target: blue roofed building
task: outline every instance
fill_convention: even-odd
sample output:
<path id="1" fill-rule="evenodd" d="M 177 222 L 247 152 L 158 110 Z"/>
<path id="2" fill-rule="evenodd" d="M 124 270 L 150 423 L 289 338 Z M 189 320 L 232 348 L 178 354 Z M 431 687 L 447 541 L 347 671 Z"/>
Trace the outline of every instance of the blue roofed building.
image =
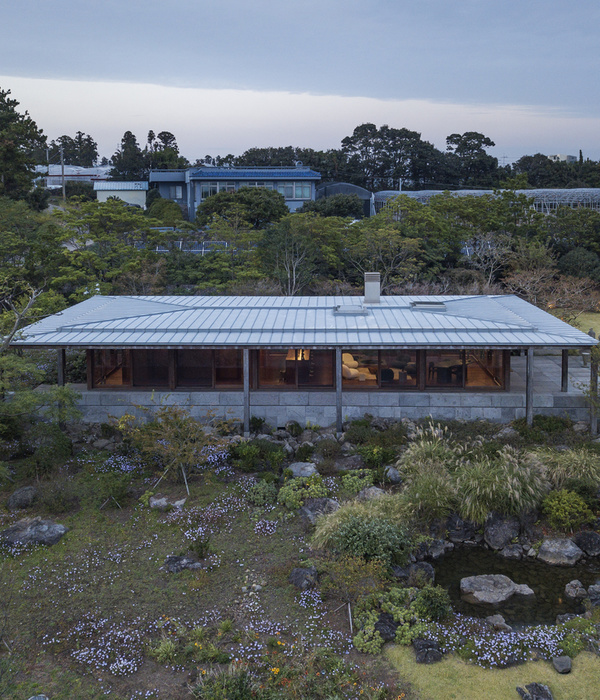
<path id="1" fill-rule="evenodd" d="M 316 185 L 321 179 L 321 174 L 298 163 L 294 166 L 233 167 L 204 166 L 175 170 L 151 170 L 149 178 L 151 186 L 156 186 L 163 198 L 173 200 L 181 206 L 190 221 L 194 219 L 196 208 L 207 198 L 219 192 L 234 192 L 244 187 L 263 188 L 277 191 L 283 195 L 290 212 L 297 211 L 306 201 L 315 200 Z"/>

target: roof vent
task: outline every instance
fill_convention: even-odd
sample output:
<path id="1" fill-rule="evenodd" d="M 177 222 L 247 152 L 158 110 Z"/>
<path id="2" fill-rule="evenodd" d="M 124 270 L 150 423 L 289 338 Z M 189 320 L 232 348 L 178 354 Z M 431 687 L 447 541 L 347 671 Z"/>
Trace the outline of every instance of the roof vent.
<path id="1" fill-rule="evenodd" d="M 445 302 L 441 301 L 429 300 L 419 300 L 410 302 L 411 306 L 416 310 L 424 310 L 441 311 L 445 312 L 447 310 Z"/>
<path id="2" fill-rule="evenodd" d="M 376 272 L 365 272 L 364 277 L 364 304 L 380 304 L 380 273 Z"/>
<path id="3" fill-rule="evenodd" d="M 298 168 L 302 168 L 303 166 L 303 162 L 299 160 L 295 161 L 295 167 Z"/>
<path id="4" fill-rule="evenodd" d="M 345 304 L 339 305 L 333 307 L 334 314 L 339 315 L 348 315 L 367 316 L 369 312 L 363 305 L 357 304 Z"/>

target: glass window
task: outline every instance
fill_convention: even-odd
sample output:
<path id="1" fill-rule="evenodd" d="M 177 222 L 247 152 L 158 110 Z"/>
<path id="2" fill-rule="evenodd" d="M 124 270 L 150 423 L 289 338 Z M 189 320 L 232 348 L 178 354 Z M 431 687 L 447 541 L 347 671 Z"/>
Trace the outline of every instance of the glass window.
<path id="1" fill-rule="evenodd" d="M 415 387 L 417 386 L 417 351 L 399 350 L 394 351 L 380 351 L 380 362 L 379 375 L 381 388 L 390 388 L 397 389 Z"/>
<path id="2" fill-rule="evenodd" d="M 215 375 L 215 386 L 223 388 L 228 387 L 239 387 L 243 386 L 243 364 L 242 351 L 234 349 L 223 349 L 214 351 Z"/>
<path id="3" fill-rule="evenodd" d="M 462 351 L 428 351 L 426 353 L 426 363 L 425 367 L 426 377 L 426 386 L 431 387 L 462 388 L 464 384 L 465 364 L 465 353 Z"/>
<path id="4" fill-rule="evenodd" d="M 292 350 L 260 350 L 258 353 L 258 381 L 259 387 L 290 386 L 294 388 L 296 384 L 295 377 L 295 352 Z"/>
<path id="5" fill-rule="evenodd" d="M 155 387 L 169 387 L 169 354 L 167 349 L 148 349 L 144 350 L 132 350 L 133 380 L 134 386 Z"/>
<path id="6" fill-rule="evenodd" d="M 294 199 L 294 182 L 278 182 L 277 185 L 277 191 L 281 194 L 287 199 Z"/>
<path id="7" fill-rule="evenodd" d="M 342 379 L 344 388 L 366 388 L 378 387 L 378 351 L 374 350 L 347 350 L 342 353 Z"/>
<path id="8" fill-rule="evenodd" d="M 169 198 L 172 199 L 182 199 L 183 197 L 183 189 L 181 185 L 178 185 L 174 186 L 169 186 Z"/>
<path id="9" fill-rule="evenodd" d="M 310 183 L 306 182 L 295 182 L 295 199 L 310 199 L 311 195 L 311 187 Z"/>
<path id="10" fill-rule="evenodd" d="M 185 387 L 212 387 L 213 383 L 213 354 L 211 350 L 205 350 L 201 349 L 195 350 L 177 350 L 177 385 Z"/>
<path id="11" fill-rule="evenodd" d="M 222 182 L 220 183 L 219 184 L 219 191 L 231 192 L 235 192 L 236 191 L 235 182 Z"/>
<path id="12" fill-rule="evenodd" d="M 217 193 L 218 191 L 218 182 L 207 182 L 201 184 L 201 199 L 203 200 Z"/>
<path id="13" fill-rule="evenodd" d="M 92 359 L 93 365 L 93 387 L 101 387 L 128 386 L 131 384 L 131 373 L 130 354 L 128 350 L 94 350 Z"/>
<path id="14" fill-rule="evenodd" d="M 296 350 L 296 360 L 297 382 L 299 387 L 311 387 L 332 388 L 334 385 L 334 352 L 327 350 L 306 350 Z"/>
<path id="15" fill-rule="evenodd" d="M 504 355 L 503 351 L 491 350 L 471 350 L 466 353 L 465 380 L 465 384 L 466 388 L 487 387 L 504 388 Z"/>

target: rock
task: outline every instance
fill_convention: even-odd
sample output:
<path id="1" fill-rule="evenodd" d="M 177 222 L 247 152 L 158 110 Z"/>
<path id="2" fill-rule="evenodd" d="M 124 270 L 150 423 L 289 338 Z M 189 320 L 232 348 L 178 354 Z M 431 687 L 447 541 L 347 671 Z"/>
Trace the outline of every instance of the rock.
<path id="1" fill-rule="evenodd" d="M 201 569 L 203 565 L 195 559 L 191 557 L 171 555 L 166 557 L 165 563 L 161 569 L 165 569 L 171 573 L 178 573 L 185 569 L 194 570 Z"/>
<path id="2" fill-rule="evenodd" d="M 578 615 L 571 613 L 563 613 L 565 614 L 561 614 L 557 615 L 555 622 L 557 625 L 562 624 L 563 624 L 568 621 L 574 619 L 578 617 Z"/>
<path id="3" fill-rule="evenodd" d="M 0 541 L 6 544 L 41 544 L 51 546 L 57 543 L 68 530 L 64 525 L 57 524 L 50 520 L 43 520 L 39 517 L 36 518 L 20 520 L 12 526 L 4 531 L 0 532 Z"/>
<path id="4" fill-rule="evenodd" d="M 586 597 L 587 593 L 585 588 L 579 580 L 573 580 L 566 584 L 565 589 L 565 595 L 569 598 L 575 600 L 582 599 Z"/>
<path id="5" fill-rule="evenodd" d="M 384 467 L 384 475 L 387 480 L 392 484 L 402 484 L 402 479 L 400 473 L 396 467 L 389 465 Z"/>
<path id="6" fill-rule="evenodd" d="M 114 451 L 115 447 L 115 444 L 113 440 L 101 438 L 92 442 L 92 447 L 98 450 Z"/>
<path id="7" fill-rule="evenodd" d="M 496 631 L 511 632 L 513 631 L 513 628 L 507 624 L 503 616 L 499 614 L 485 617 L 486 622 L 492 626 Z"/>
<path id="8" fill-rule="evenodd" d="M 592 531 L 581 531 L 573 539 L 574 543 L 588 556 L 600 556 L 600 534 Z"/>
<path id="9" fill-rule="evenodd" d="M 186 502 L 186 498 L 181 499 L 174 501 L 169 501 L 167 497 L 159 496 L 151 496 L 148 501 L 150 509 L 156 509 L 162 511 L 168 511 L 172 509 L 177 510 L 182 510 L 183 506 Z"/>
<path id="10" fill-rule="evenodd" d="M 318 517 L 324 514 L 332 513 L 339 508 L 339 503 L 333 499 L 327 498 L 310 498 L 305 501 L 299 512 L 310 524 L 314 525 Z"/>
<path id="11" fill-rule="evenodd" d="M 464 520 L 456 514 L 451 514 L 448 518 L 446 528 L 448 534 L 448 538 L 453 544 L 472 543 L 477 543 L 482 542 L 483 536 L 477 532 L 477 525 L 473 522 Z"/>
<path id="12" fill-rule="evenodd" d="M 351 471 L 365 468 L 365 464 L 363 458 L 357 454 L 346 456 L 335 460 L 334 466 L 337 471 Z"/>
<path id="13" fill-rule="evenodd" d="M 27 700 L 49 700 L 48 696 L 47 696 L 43 694 L 37 694 L 39 695 L 32 696 Z"/>
<path id="14" fill-rule="evenodd" d="M 287 468 L 291 470 L 293 478 L 297 478 L 310 477 L 316 475 L 318 475 L 318 471 L 314 462 L 294 462 Z"/>
<path id="15" fill-rule="evenodd" d="M 572 666 L 571 657 L 564 655 L 556 657 L 552 657 L 552 664 L 554 668 L 558 673 L 562 674 L 566 674 L 571 672 Z"/>
<path id="16" fill-rule="evenodd" d="M 590 603 L 593 607 L 600 607 L 600 584 L 590 585 L 587 592 L 589 597 Z"/>
<path id="17" fill-rule="evenodd" d="M 504 517 L 494 512 L 487 517 L 484 528 L 484 539 L 490 548 L 497 550 L 503 549 L 508 545 L 520 534 L 520 524 L 518 518 L 514 517 Z"/>
<path id="18" fill-rule="evenodd" d="M 37 489 L 32 486 L 26 486 L 17 489 L 10 495 L 6 503 L 7 510 L 14 510 L 25 509 L 31 507 L 37 496 Z"/>
<path id="19" fill-rule="evenodd" d="M 435 663 L 442 660 L 443 656 L 438 643 L 432 640 L 422 639 L 415 639 L 413 642 L 413 647 L 415 651 L 415 657 L 416 663 L 427 664 Z"/>
<path id="20" fill-rule="evenodd" d="M 577 421 L 572 427 L 573 431 L 576 433 L 583 433 L 588 431 L 589 427 L 588 423 L 584 421 Z"/>
<path id="21" fill-rule="evenodd" d="M 375 630 L 379 632 L 384 642 L 395 641 L 396 631 L 398 627 L 398 623 L 395 622 L 393 616 L 388 613 L 381 613 L 375 625 Z"/>
<path id="22" fill-rule="evenodd" d="M 407 567 L 393 566 L 391 568 L 391 572 L 394 577 L 401 581 L 406 582 L 410 585 L 417 581 L 421 581 L 425 583 L 433 583 L 435 579 L 435 571 L 433 566 L 426 562 L 417 562 L 411 564 Z"/>
<path id="23" fill-rule="evenodd" d="M 497 574 L 483 575 L 462 578 L 460 584 L 461 596 L 465 601 L 476 604 L 498 604 L 504 602 L 509 599 L 514 595 L 521 595 L 530 597 L 534 596 L 533 590 L 524 584 L 517 584 L 506 576 Z"/>
<path id="24" fill-rule="evenodd" d="M 583 555 L 582 550 L 573 542 L 569 539 L 559 538 L 554 539 L 545 539 L 540 548 L 537 556 L 539 560 L 551 565 L 570 566 L 576 564 Z"/>
<path id="25" fill-rule="evenodd" d="M 537 683 L 532 683 L 525 686 L 526 690 L 520 687 L 515 688 L 523 700 L 554 700 L 550 689 L 545 685 Z"/>
<path id="26" fill-rule="evenodd" d="M 361 490 L 356 497 L 358 501 L 369 501 L 377 499 L 382 497 L 385 493 L 382 489 L 374 486 L 371 486 Z"/>
<path id="27" fill-rule="evenodd" d="M 518 544 L 512 544 L 503 548 L 499 553 L 501 557 L 511 560 L 521 560 L 523 556 L 523 547 Z"/>
<path id="28" fill-rule="evenodd" d="M 511 426 L 507 426 L 503 428 L 496 434 L 495 439 L 502 440 L 512 441 L 513 440 L 519 440 L 520 436 L 519 432 Z"/>
<path id="29" fill-rule="evenodd" d="M 455 545 L 452 543 L 442 539 L 435 539 L 428 544 L 425 556 L 433 560 L 436 560 L 440 558 L 446 553 L 454 549 Z"/>
<path id="30" fill-rule="evenodd" d="M 318 578 L 317 568 L 313 567 L 307 568 L 294 568 L 288 578 L 288 582 L 303 590 L 313 587 L 316 585 Z"/>
<path id="31" fill-rule="evenodd" d="M 274 431 L 273 436 L 274 440 L 284 441 L 288 440 L 291 436 L 289 432 L 287 430 L 283 429 L 278 429 Z"/>

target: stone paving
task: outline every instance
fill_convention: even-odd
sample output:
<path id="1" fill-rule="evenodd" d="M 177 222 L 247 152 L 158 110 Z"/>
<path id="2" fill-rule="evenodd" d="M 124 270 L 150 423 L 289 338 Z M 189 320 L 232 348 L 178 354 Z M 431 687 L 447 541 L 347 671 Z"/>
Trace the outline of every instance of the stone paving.
<path id="1" fill-rule="evenodd" d="M 536 355 L 533 360 L 534 366 L 534 394 L 551 394 L 560 393 L 561 383 L 561 355 Z M 582 394 L 581 384 L 589 385 L 590 380 L 590 372 L 589 361 L 585 367 L 581 355 L 569 356 L 569 381 L 568 394 Z M 511 361 L 511 374 L 510 393 L 521 393 L 525 391 L 526 381 L 526 356 L 512 356 Z"/>

